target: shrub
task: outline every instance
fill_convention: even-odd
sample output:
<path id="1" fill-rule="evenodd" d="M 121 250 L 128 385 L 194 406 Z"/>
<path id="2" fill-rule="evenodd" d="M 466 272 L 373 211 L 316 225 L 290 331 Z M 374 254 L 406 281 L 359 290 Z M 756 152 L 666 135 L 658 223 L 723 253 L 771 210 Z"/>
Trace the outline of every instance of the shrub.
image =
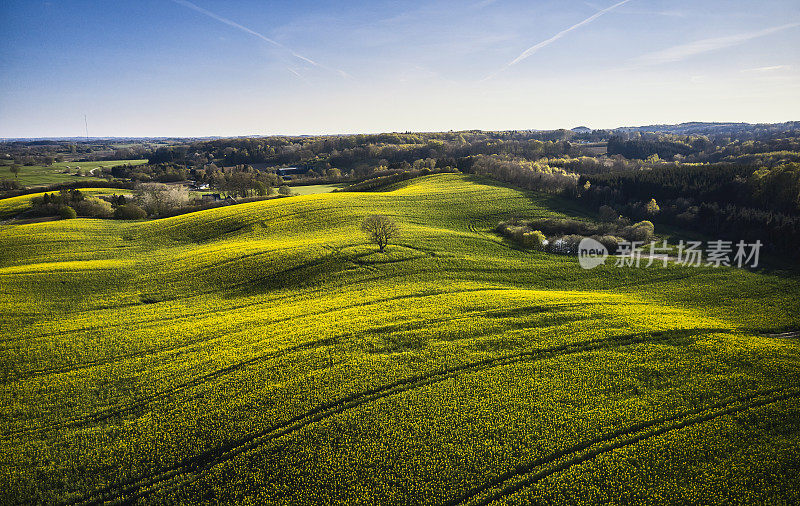
<path id="1" fill-rule="evenodd" d="M 137 186 L 135 190 L 135 199 L 138 205 L 145 209 L 149 214 L 156 215 L 162 215 L 171 210 L 188 205 L 189 195 L 188 191 L 185 187 L 178 185 L 168 185 L 156 183 L 144 183 Z"/>
<path id="2" fill-rule="evenodd" d="M 96 197 L 92 197 L 74 203 L 75 209 L 78 215 L 87 217 L 106 218 L 112 217 L 114 213 L 111 203 Z"/>
<path id="3" fill-rule="evenodd" d="M 255 181 L 254 183 L 253 181 L 253 188 L 258 196 L 266 196 L 267 194 L 267 187 L 263 182 L 259 181 Z"/>
<path id="4" fill-rule="evenodd" d="M 77 217 L 77 213 L 76 212 L 72 207 L 68 206 L 61 206 L 59 209 L 59 215 L 64 219 L 73 219 Z"/>
<path id="5" fill-rule="evenodd" d="M 654 236 L 654 225 L 649 221 L 642 221 L 623 229 L 622 234 L 627 240 L 632 241 L 650 242 Z"/>
<path id="6" fill-rule="evenodd" d="M 595 223 L 567 218 L 542 218 L 524 221 L 520 222 L 532 230 L 540 230 L 544 233 L 550 235 L 590 235 L 599 233 L 601 226 Z"/>
<path id="7" fill-rule="evenodd" d="M 611 223 L 616 221 L 620 216 L 611 206 L 604 205 L 599 208 L 599 217 L 601 222 Z"/>
<path id="8" fill-rule="evenodd" d="M 579 243 L 584 237 L 580 235 L 570 234 L 558 238 L 548 244 L 548 251 L 561 254 L 577 254 Z"/>
<path id="9" fill-rule="evenodd" d="M 511 239 L 523 247 L 543 249 L 550 252 L 562 254 L 577 254 L 578 244 L 583 238 L 590 237 L 603 244 L 610 253 L 616 252 L 619 242 L 624 239 L 630 241 L 650 242 L 654 237 L 654 224 L 649 221 L 642 221 L 631 225 L 628 219 L 616 215 L 613 222 L 595 223 L 578 220 L 562 218 L 544 218 L 528 220 L 522 220 L 514 218 L 498 224 L 496 231 L 500 234 Z M 612 210 L 605 213 L 611 219 Z"/>
<path id="10" fill-rule="evenodd" d="M 125 204 L 118 207 L 115 211 L 114 216 L 116 219 L 129 220 L 136 220 L 145 218 L 147 215 L 146 211 L 139 206 L 131 203 L 132 204 Z"/>
<path id="11" fill-rule="evenodd" d="M 498 227 L 498 232 L 517 241 L 521 240 L 523 234 L 530 231 L 528 227 L 524 225 L 513 224 L 507 223 L 501 223 Z"/>
<path id="12" fill-rule="evenodd" d="M 539 250 L 543 249 L 547 242 L 545 235 L 539 230 L 533 230 L 535 231 L 523 232 L 520 243 L 525 247 L 534 249 Z"/>
<path id="13" fill-rule="evenodd" d="M 5 180 L 0 180 L 0 191 L 4 191 L 17 190 L 23 187 L 16 181 L 12 180 L 7 180 L 3 179 Z"/>
<path id="14" fill-rule="evenodd" d="M 658 214 L 660 211 L 660 207 L 657 203 L 655 199 L 653 198 L 646 204 L 645 209 L 647 214 L 651 216 Z"/>
<path id="15" fill-rule="evenodd" d="M 608 251 L 611 255 L 612 254 L 616 253 L 619 241 L 621 243 L 621 239 L 615 236 L 611 235 L 604 235 L 602 236 L 592 236 L 592 239 L 594 239 L 601 243 Z"/>

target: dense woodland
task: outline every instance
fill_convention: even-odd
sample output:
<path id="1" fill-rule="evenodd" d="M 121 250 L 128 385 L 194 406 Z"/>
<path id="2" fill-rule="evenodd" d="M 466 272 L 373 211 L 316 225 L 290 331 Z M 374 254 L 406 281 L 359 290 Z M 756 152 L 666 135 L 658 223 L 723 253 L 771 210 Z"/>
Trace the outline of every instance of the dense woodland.
<path id="1" fill-rule="evenodd" d="M 286 181 L 275 170 L 292 167 L 292 184 L 336 181 L 354 183 L 352 189 L 368 191 L 397 180 L 431 172 L 454 171 L 484 176 L 527 189 L 549 192 L 575 199 L 596 212 L 601 206 L 627 218 L 676 225 L 712 235 L 737 239 L 761 239 L 776 249 L 791 253 L 800 249 L 800 122 L 766 125 L 692 123 L 606 130 L 507 131 L 503 132 L 392 133 L 368 135 L 210 139 L 126 140 L 124 145 L 110 141 L 24 141 L 0 143 L 0 162 L 19 166 L 52 163 L 59 160 L 148 159 L 147 165 L 121 165 L 103 171 L 110 184 L 172 183 L 186 181 L 241 197 L 270 194 Z M 646 207 L 655 198 L 657 212 Z M 4 188 L 14 188 L 14 181 L 5 181 Z"/>

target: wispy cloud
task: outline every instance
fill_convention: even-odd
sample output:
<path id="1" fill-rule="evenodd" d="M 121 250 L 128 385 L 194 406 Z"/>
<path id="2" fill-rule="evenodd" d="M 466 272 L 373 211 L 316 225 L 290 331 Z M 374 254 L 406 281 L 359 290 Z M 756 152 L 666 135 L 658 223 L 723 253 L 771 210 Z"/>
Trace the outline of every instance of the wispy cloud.
<path id="1" fill-rule="evenodd" d="M 251 35 L 269 44 L 282 49 L 286 51 L 296 58 L 316 67 L 336 73 L 346 78 L 351 78 L 348 74 L 342 70 L 329 67 L 300 54 L 285 45 L 258 32 L 229 19 L 222 17 L 187 0 L 172 0 L 173 2 L 193 10 L 213 19 Z"/>
<path id="2" fill-rule="evenodd" d="M 782 70 L 787 70 L 792 67 L 788 65 L 775 65 L 773 66 L 768 66 L 746 69 L 742 70 L 742 72 L 751 73 L 764 73 Z"/>
<path id="3" fill-rule="evenodd" d="M 499 0 L 482 0 L 472 5 L 472 7 L 477 9 L 481 9 L 489 6 L 497 2 Z"/>
<path id="4" fill-rule="evenodd" d="M 580 22 L 566 29 L 559 32 L 554 36 L 535 45 L 523 51 L 520 55 L 500 69 L 486 77 L 484 80 L 490 79 L 507 69 L 519 63 L 546 47 L 557 41 L 573 31 L 591 23 L 607 13 L 627 3 L 632 0 L 622 0 L 622 1 L 601 10 Z"/>
<path id="5" fill-rule="evenodd" d="M 659 16 L 683 18 L 689 17 L 688 16 L 687 12 L 680 10 L 662 10 L 655 13 Z"/>
<path id="6" fill-rule="evenodd" d="M 643 55 L 634 60 L 641 65 L 656 65 L 681 61 L 694 56 L 710 52 L 724 49 L 744 43 L 754 39 L 766 36 L 800 26 L 800 23 L 791 23 L 762 30 L 721 37 L 704 39 L 676 46 L 659 51 Z"/>

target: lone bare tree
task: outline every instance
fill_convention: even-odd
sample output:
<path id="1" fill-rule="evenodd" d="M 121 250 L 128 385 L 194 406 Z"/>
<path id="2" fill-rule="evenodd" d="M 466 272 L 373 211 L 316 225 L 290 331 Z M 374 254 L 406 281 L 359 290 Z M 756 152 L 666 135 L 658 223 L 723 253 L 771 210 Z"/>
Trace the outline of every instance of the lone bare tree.
<path id="1" fill-rule="evenodd" d="M 390 218 L 384 215 L 375 214 L 366 217 L 362 223 L 361 230 L 366 233 L 370 241 L 378 246 L 380 252 L 383 252 L 389 241 L 399 235 L 399 229 L 395 222 Z"/>

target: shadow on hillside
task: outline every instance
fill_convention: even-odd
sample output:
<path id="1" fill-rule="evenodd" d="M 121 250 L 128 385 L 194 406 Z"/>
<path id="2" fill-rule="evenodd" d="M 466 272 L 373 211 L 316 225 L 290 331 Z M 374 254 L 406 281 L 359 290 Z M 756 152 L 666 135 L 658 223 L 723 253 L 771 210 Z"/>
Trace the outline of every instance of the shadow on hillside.
<path id="1" fill-rule="evenodd" d="M 436 257 L 435 253 L 399 245 L 389 245 L 393 250 L 387 249 L 387 253 L 379 253 L 374 247 L 361 244 L 341 248 L 330 247 L 330 253 L 284 270 L 256 275 L 249 280 L 224 287 L 226 297 L 231 298 L 258 295 L 280 289 L 293 289 L 318 287 L 339 276 L 348 273 L 353 276 L 351 282 L 356 283 L 361 280 L 360 273 L 373 279 L 381 266 L 393 266 L 401 263 Z"/>
<path id="2" fill-rule="evenodd" d="M 517 191 L 522 193 L 532 201 L 538 204 L 545 206 L 552 211 L 582 218 L 596 218 L 596 213 L 577 202 L 560 196 L 541 191 L 531 190 L 519 187 L 512 184 L 499 181 L 486 176 L 472 175 L 465 175 L 465 180 L 472 183 L 495 188 Z"/>

